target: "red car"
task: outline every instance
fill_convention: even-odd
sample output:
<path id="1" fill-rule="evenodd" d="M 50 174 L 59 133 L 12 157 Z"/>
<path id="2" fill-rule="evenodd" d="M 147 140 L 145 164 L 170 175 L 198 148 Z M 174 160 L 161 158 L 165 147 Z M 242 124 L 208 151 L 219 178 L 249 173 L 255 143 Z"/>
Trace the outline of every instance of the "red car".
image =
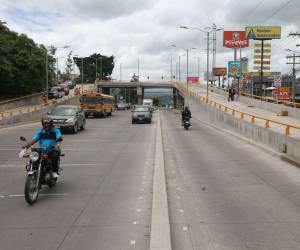
<path id="1" fill-rule="evenodd" d="M 65 84 L 60 84 L 59 86 L 63 88 L 64 91 L 66 96 L 69 95 L 69 91 L 70 91 L 68 86 Z"/>

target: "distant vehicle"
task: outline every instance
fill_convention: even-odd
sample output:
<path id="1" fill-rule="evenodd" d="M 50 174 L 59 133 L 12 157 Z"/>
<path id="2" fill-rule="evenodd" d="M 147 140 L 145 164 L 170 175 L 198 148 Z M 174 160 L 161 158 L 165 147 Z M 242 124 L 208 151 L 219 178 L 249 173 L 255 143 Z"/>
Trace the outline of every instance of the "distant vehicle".
<path id="1" fill-rule="evenodd" d="M 52 118 L 54 126 L 62 130 L 70 130 L 75 134 L 77 133 L 79 129 L 84 130 L 85 128 L 86 120 L 84 112 L 80 107 L 72 105 L 60 105 L 56 107 L 55 107 L 52 112 L 51 112 L 47 115 Z"/>
<path id="2" fill-rule="evenodd" d="M 151 123 L 152 121 L 152 117 L 151 108 L 149 106 L 141 105 L 136 105 L 132 111 L 132 124 L 139 122 L 144 122 Z"/>
<path id="3" fill-rule="evenodd" d="M 63 88 L 63 90 L 66 96 L 69 95 L 69 88 L 67 84 L 62 84 L 58 85 L 62 88 Z"/>
<path id="4" fill-rule="evenodd" d="M 80 98 L 81 108 L 83 109 L 86 116 L 87 117 L 90 115 L 97 117 L 102 116 L 100 117 L 110 116 L 115 110 L 115 99 L 113 96 L 109 95 L 102 94 L 95 92 L 90 92 L 82 94 L 81 100 Z"/>
<path id="5" fill-rule="evenodd" d="M 129 106 L 128 105 L 126 102 L 118 102 L 117 105 L 117 109 L 120 110 L 124 110 L 128 109 Z"/>
<path id="6" fill-rule="evenodd" d="M 58 86 L 54 86 L 56 87 L 51 87 L 51 88 L 48 92 L 48 98 L 50 99 L 57 98 L 55 99 L 63 97 L 65 94 L 64 90 L 60 87 Z"/>
<path id="7" fill-rule="evenodd" d="M 73 81 L 65 81 L 64 84 L 66 84 L 69 88 L 70 89 L 74 89 L 76 85 Z"/>
<path id="8" fill-rule="evenodd" d="M 153 99 L 143 99 L 143 105 L 148 106 L 151 108 L 151 112 L 153 109 Z"/>

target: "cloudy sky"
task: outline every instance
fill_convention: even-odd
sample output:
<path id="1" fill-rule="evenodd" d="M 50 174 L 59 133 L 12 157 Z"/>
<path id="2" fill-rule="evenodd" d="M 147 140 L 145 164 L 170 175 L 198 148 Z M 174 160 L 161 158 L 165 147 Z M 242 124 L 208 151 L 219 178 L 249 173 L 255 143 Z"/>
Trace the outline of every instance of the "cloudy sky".
<path id="1" fill-rule="evenodd" d="M 74 55 L 87 56 L 93 53 L 98 53 L 115 56 L 115 68 L 112 77 L 120 79 L 120 63 L 122 67 L 122 79 L 129 79 L 137 70 L 138 60 L 140 67 L 140 78 L 145 79 L 148 75 L 151 80 L 159 80 L 163 75 L 165 80 L 170 78 L 170 67 L 172 59 L 174 75 L 178 56 L 182 56 L 181 70 L 183 76 L 186 71 L 186 59 L 184 50 L 171 47 L 172 43 L 181 48 L 197 47 L 197 50 L 190 51 L 189 60 L 190 75 L 197 75 L 197 58 L 200 58 L 201 80 L 206 69 L 206 43 L 204 34 L 195 30 L 186 30 L 178 28 L 182 26 L 197 27 L 203 29 L 210 26 L 214 23 L 220 28 L 227 30 L 243 30 L 248 25 L 277 25 L 282 26 L 282 39 L 272 41 L 272 63 L 271 67 L 272 71 L 290 72 L 290 65 L 286 65 L 287 48 L 297 50 L 296 44 L 300 43 L 300 37 L 288 36 L 290 32 L 300 32 L 300 20 L 299 16 L 300 0 L 255 0 L 247 1 L 225 0 L 156 0 L 25 0 L 1 0 L 0 11 L 0 19 L 6 22 L 9 28 L 20 33 L 25 33 L 37 42 L 47 45 L 61 46 L 70 45 Z M 219 31 L 217 37 L 217 61 L 216 66 L 226 66 L 228 61 L 233 59 L 233 50 L 222 47 L 222 31 Z M 253 41 L 250 41 L 250 48 L 243 50 L 243 56 L 248 56 L 250 61 L 253 62 Z M 59 57 L 65 56 L 69 51 L 61 50 L 57 53 Z M 64 59 L 60 58 L 59 63 L 62 68 Z"/>

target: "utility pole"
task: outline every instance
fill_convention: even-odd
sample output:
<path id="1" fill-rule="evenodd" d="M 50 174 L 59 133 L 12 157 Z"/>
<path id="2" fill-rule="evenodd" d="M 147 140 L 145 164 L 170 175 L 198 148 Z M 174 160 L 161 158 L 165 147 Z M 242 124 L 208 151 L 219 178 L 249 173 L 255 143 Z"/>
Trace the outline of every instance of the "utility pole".
<path id="1" fill-rule="evenodd" d="M 292 77 L 293 75 L 292 84 L 292 101 L 295 102 L 296 82 L 296 70 L 295 66 L 300 64 L 300 62 L 297 62 L 296 64 L 296 58 L 300 58 L 300 56 L 296 56 L 296 55 L 294 52 L 292 56 L 287 56 L 287 59 L 292 59 L 292 62 L 288 62 L 285 64 L 289 64 L 293 65 L 292 68 Z"/>
<path id="2" fill-rule="evenodd" d="M 209 78 L 209 30 L 207 33 L 207 79 L 206 94 L 206 102 L 208 102 L 208 94 Z"/>
<path id="3" fill-rule="evenodd" d="M 213 54 L 212 63 L 212 69 L 216 67 L 216 25 L 217 24 L 213 23 L 213 27 L 212 28 L 213 32 L 212 36 L 213 35 L 212 41 L 213 40 L 212 50 Z M 215 78 L 212 74 L 212 79 L 215 84 Z M 213 72 L 213 71 L 214 70 L 210 71 Z"/>

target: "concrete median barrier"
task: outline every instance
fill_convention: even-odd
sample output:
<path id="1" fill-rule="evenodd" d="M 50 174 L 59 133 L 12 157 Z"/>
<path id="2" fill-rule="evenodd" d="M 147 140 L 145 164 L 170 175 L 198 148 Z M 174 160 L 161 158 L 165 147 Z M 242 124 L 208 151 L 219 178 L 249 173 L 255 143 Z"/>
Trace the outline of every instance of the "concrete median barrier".
<path id="1" fill-rule="evenodd" d="M 78 95 L 70 98 L 59 103 L 52 105 L 48 107 L 44 107 L 40 110 L 32 111 L 27 113 L 6 117 L 0 120 L 0 127 L 3 127 L 17 124 L 21 123 L 25 123 L 38 120 L 40 119 L 53 109 L 55 106 L 67 104 L 74 105 L 79 105 L 79 103 L 80 95 Z"/>

